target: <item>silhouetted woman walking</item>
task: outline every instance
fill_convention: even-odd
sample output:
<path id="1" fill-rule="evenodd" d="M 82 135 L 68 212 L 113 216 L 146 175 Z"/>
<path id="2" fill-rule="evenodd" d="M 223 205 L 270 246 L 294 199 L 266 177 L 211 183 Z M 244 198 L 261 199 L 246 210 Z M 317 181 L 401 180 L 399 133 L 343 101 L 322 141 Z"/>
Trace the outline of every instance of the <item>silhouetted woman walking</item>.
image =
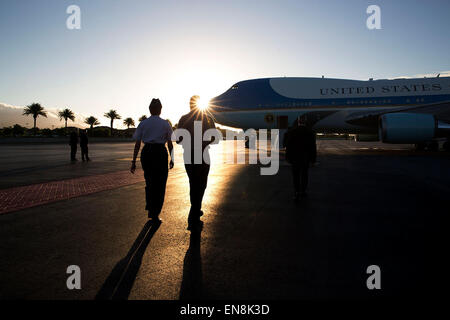
<path id="1" fill-rule="evenodd" d="M 171 154 L 170 169 L 173 169 L 173 147 L 171 139 L 172 133 L 172 128 L 168 121 L 159 117 L 162 107 L 161 103 L 159 99 L 152 99 L 149 108 L 152 116 L 141 122 L 137 128 L 133 136 L 136 141 L 130 172 L 134 174 L 136 167 L 136 159 L 140 149 L 141 141 L 143 141 L 145 145 L 141 153 L 141 162 L 144 173 L 146 184 L 145 192 L 146 196 L 146 209 L 148 212 L 148 218 L 160 223 L 159 215 L 163 205 L 168 174 L 168 154 L 165 145 L 167 141 L 170 154 Z"/>

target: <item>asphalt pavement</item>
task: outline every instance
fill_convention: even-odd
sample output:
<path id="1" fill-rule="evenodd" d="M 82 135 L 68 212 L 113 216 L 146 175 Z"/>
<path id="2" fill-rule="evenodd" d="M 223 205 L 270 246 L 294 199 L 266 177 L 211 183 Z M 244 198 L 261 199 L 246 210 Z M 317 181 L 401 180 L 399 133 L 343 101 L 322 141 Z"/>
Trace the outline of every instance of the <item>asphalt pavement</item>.
<path id="1" fill-rule="evenodd" d="M 290 165 L 281 159 L 279 173 L 271 177 L 260 175 L 260 165 L 225 163 L 224 158 L 233 142 L 224 142 L 212 148 L 212 165 L 203 207 L 204 230 L 199 234 L 192 234 L 186 229 L 189 206 L 189 185 L 181 159 L 181 149 L 177 146 L 175 168 L 170 171 L 161 225 L 148 224 L 145 210 L 144 181 L 0 215 L 0 298 L 55 299 L 366 299 L 389 297 L 431 297 L 440 295 L 446 275 L 446 257 L 448 240 L 446 219 L 450 189 L 450 156 L 444 153 L 417 153 L 408 145 L 387 145 L 379 143 L 330 140 L 319 141 L 318 165 L 310 169 L 309 195 L 296 204 L 293 199 Z M 0 189 L 89 176 L 94 179 L 98 175 L 127 170 L 133 149 L 131 143 L 93 144 L 90 151 L 93 162 L 70 164 L 68 146 L 59 145 L 0 146 Z M 68 290 L 66 268 L 75 264 L 81 269 L 81 290 Z M 381 271 L 381 290 L 369 290 L 366 285 L 369 265 L 378 265 Z"/>

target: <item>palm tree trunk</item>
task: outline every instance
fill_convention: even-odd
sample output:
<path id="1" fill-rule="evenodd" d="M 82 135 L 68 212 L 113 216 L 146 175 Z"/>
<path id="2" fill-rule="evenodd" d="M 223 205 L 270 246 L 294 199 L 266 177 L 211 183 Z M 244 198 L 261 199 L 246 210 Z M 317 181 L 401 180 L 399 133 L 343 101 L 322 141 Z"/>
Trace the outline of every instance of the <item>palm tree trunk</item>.
<path id="1" fill-rule="evenodd" d="M 33 126 L 34 135 L 36 135 L 36 124 L 37 116 L 32 117 L 34 118 L 34 128 Z"/>
<path id="2" fill-rule="evenodd" d="M 113 136 L 113 119 L 111 119 L 111 136 Z"/>

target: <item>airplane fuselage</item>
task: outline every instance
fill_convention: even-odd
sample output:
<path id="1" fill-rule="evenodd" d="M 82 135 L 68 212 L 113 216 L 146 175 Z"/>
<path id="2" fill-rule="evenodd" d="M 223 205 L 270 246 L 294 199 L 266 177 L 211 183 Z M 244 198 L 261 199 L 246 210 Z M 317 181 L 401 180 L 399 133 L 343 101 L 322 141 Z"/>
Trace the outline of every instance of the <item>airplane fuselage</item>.
<path id="1" fill-rule="evenodd" d="M 218 123 L 229 126 L 239 128 L 269 129 L 286 127 L 286 122 L 290 127 L 300 115 L 306 114 L 309 122 L 316 132 L 353 133 L 374 133 L 378 130 L 376 126 L 356 124 L 349 120 L 360 114 L 374 112 L 389 112 L 406 108 L 446 101 L 450 101 L 450 77 L 420 78 L 384 80 L 371 80 L 367 81 L 323 78 L 267 78 L 242 81 L 237 83 L 224 93 L 211 101 L 211 112 Z"/>

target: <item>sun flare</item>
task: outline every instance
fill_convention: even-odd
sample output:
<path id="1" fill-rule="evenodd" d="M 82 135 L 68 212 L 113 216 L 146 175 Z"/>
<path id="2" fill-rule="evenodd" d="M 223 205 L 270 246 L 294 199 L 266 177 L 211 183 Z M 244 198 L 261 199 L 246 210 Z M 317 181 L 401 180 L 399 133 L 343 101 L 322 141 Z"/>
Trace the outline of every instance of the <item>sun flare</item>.
<path id="1" fill-rule="evenodd" d="M 200 96 L 197 100 L 196 105 L 197 103 L 197 108 L 201 111 L 206 111 L 208 109 L 209 103 L 209 99 L 205 99 L 201 97 Z"/>

